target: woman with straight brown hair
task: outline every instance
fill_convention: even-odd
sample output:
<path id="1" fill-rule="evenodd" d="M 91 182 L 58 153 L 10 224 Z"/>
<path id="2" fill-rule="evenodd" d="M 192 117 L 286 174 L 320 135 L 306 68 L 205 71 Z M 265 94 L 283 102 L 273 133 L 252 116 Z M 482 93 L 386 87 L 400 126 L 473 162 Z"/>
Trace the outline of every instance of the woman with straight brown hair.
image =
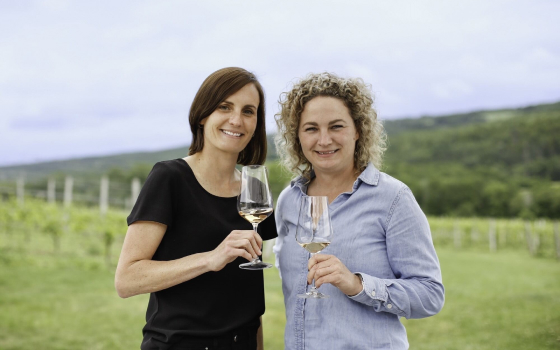
<path id="1" fill-rule="evenodd" d="M 261 255 L 262 240 L 277 237 L 273 215 L 259 225 L 260 236 L 251 229 L 251 225 L 240 216 L 237 210 L 236 197 L 240 192 L 240 174 L 235 165 L 263 164 L 266 156 L 266 141 L 264 95 L 261 85 L 253 74 L 241 68 L 232 67 L 216 71 L 205 80 L 194 98 L 189 116 L 192 133 L 192 143 L 187 157 L 157 163 L 150 174 L 127 221 L 129 226 L 124 242 L 115 277 L 115 285 L 119 295 L 124 298 L 150 292 L 141 349 L 262 349 L 262 330 L 260 318 L 264 312 L 264 291 L 262 271 L 247 271 L 239 268 L 238 264 Z"/>

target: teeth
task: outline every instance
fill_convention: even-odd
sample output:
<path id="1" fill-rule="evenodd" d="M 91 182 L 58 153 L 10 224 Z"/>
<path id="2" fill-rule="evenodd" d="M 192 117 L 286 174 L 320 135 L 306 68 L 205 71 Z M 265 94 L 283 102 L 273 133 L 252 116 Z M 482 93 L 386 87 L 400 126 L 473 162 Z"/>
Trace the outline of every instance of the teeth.
<path id="1" fill-rule="evenodd" d="M 334 151 L 328 151 L 324 152 L 316 151 L 320 154 L 330 154 L 335 153 L 336 150 L 332 150 Z"/>
<path id="2" fill-rule="evenodd" d="M 239 133 L 234 133 L 226 130 L 222 130 L 222 132 L 226 134 L 232 136 L 239 137 L 243 134 Z"/>

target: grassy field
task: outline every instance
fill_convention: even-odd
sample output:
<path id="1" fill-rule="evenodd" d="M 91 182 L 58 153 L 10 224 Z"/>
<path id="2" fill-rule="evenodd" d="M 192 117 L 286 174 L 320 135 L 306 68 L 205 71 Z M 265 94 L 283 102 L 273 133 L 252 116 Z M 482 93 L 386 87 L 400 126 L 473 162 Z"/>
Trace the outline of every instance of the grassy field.
<path id="1" fill-rule="evenodd" d="M 501 252 L 494 254 L 469 251 L 455 251 L 450 248 L 438 249 L 446 288 L 446 303 L 442 312 L 435 317 L 421 320 L 403 320 L 408 330 L 411 349 L 560 349 L 560 263 L 554 260 L 534 258 L 523 252 Z M 123 300 L 117 296 L 113 286 L 113 270 L 106 267 L 99 257 L 81 257 L 63 253 L 56 256 L 47 251 L 29 256 L 15 248 L 0 247 L 0 349 L 138 349 L 141 338 L 147 296 L 139 296 Z M 276 269 L 265 271 L 267 312 L 264 317 L 265 349 L 282 349 L 285 318 L 280 282 Z"/>

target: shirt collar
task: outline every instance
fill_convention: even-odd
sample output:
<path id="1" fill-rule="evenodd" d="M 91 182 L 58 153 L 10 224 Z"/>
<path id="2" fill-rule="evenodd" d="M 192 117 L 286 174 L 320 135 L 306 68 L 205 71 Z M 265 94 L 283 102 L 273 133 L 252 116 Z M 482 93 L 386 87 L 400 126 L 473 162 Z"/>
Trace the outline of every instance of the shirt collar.
<path id="1" fill-rule="evenodd" d="M 358 179 L 367 184 L 373 186 L 377 186 L 379 182 L 380 174 L 380 172 L 372 163 L 368 163 L 368 164 L 365 170 L 359 175 Z"/>
<path id="2" fill-rule="evenodd" d="M 362 182 L 372 186 L 377 186 L 379 181 L 380 176 L 380 172 L 372 163 L 368 163 L 366 168 L 358 177 L 354 185 L 354 189 Z M 291 187 L 298 186 L 305 194 L 307 185 L 307 179 L 300 175 L 291 181 Z M 315 177 L 314 171 L 312 169 L 311 174 L 311 179 Z"/>

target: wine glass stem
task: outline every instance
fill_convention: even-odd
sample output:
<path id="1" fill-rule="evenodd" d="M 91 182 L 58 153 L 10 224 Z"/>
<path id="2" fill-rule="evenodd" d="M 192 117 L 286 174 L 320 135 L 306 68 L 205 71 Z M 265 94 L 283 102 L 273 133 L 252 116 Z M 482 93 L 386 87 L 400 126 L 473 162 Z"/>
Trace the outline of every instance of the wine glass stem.
<path id="1" fill-rule="evenodd" d="M 261 262 L 260 258 L 258 256 L 252 260 L 251 263 L 256 264 L 257 264 Z M 257 232 L 258 235 L 258 223 L 252 223 L 253 228 L 255 232 Z"/>
<path id="2" fill-rule="evenodd" d="M 315 279 L 312 280 L 312 285 L 311 292 L 316 292 L 317 290 L 315 286 Z M 311 254 L 311 258 L 317 253 L 309 253 Z"/>

